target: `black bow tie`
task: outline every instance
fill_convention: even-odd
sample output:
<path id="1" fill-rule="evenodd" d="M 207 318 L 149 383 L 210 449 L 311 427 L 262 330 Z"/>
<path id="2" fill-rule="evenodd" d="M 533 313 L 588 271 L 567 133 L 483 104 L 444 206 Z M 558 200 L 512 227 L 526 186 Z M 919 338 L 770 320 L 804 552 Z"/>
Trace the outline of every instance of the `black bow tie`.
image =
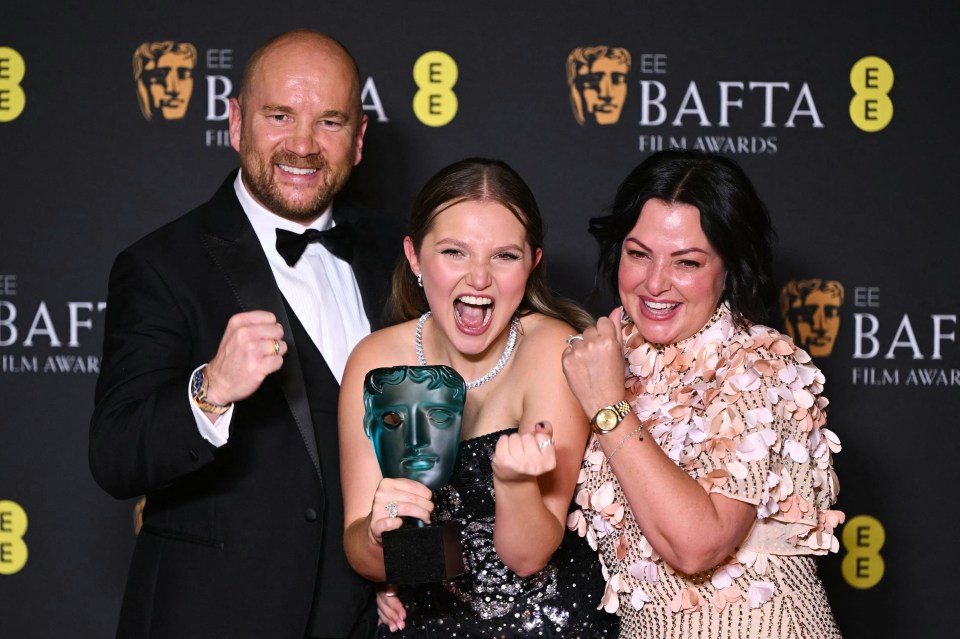
<path id="1" fill-rule="evenodd" d="M 324 231 L 313 229 L 308 229 L 301 234 L 280 229 L 276 230 L 276 249 L 290 267 L 294 266 L 300 258 L 309 243 L 319 242 L 335 256 L 349 263 L 352 259 L 353 253 L 353 234 L 352 227 L 347 224 L 340 224 Z"/>

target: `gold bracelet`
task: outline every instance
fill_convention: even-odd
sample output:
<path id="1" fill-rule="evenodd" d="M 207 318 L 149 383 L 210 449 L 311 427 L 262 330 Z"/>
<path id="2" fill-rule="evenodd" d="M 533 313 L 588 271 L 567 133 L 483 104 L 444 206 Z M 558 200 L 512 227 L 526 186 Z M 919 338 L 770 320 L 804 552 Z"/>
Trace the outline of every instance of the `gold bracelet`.
<path id="1" fill-rule="evenodd" d="M 607 458 L 608 464 L 614 456 L 627 441 L 635 435 L 639 434 L 639 438 L 638 441 L 643 441 L 644 438 L 641 432 L 643 429 L 643 423 L 623 438 L 617 445 Z"/>

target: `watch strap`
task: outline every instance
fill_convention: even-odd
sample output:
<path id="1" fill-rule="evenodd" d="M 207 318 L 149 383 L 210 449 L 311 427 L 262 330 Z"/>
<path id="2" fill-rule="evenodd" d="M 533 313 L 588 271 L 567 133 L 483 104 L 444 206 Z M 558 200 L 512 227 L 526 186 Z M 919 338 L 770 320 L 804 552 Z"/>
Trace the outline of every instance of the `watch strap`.
<path id="1" fill-rule="evenodd" d="M 625 400 L 621 400 L 621 401 L 610 407 L 617 412 L 621 420 L 628 415 L 631 411 L 631 406 L 629 402 Z"/>
<path id="2" fill-rule="evenodd" d="M 224 405 L 215 404 L 210 402 L 206 399 L 206 393 L 208 388 L 209 380 L 208 376 L 204 374 L 206 364 L 195 372 L 191 382 L 192 394 L 191 392 L 192 399 L 196 406 L 205 412 L 221 415 L 227 412 L 230 408 L 232 404 Z"/>

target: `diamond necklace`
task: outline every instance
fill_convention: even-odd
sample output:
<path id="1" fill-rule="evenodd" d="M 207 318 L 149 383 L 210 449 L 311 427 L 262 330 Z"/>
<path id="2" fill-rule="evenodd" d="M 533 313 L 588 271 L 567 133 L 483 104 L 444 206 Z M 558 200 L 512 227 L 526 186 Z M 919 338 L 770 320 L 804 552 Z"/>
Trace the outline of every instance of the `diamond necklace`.
<path id="1" fill-rule="evenodd" d="M 515 314 L 511 321 L 507 342 L 503 353 L 493 369 L 483 376 L 475 380 L 466 383 L 467 390 L 476 388 L 484 384 L 494 378 L 504 367 L 511 357 L 514 349 L 520 323 L 519 317 Z M 428 311 L 420 317 L 417 324 L 416 331 L 416 352 L 420 366 L 427 366 L 423 350 L 422 335 L 425 322 L 432 312 Z"/>

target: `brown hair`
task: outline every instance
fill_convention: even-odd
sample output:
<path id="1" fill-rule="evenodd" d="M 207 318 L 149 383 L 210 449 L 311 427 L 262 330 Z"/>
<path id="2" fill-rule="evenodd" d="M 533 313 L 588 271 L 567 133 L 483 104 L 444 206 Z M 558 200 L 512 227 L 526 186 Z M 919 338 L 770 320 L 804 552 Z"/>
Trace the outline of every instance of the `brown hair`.
<path id="1" fill-rule="evenodd" d="M 527 241 L 533 250 L 542 249 L 544 236 L 544 225 L 537 203 L 528 186 L 514 170 L 502 161 L 483 158 L 468 158 L 445 167 L 430 178 L 415 199 L 406 233 L 411 238 L 415 252 L 419 253 L 424 237 L 431 229 L 436 216 L 451 206 L 464 201 L 497 202 L 511 211 L 525 229 Z M 530 273 L 518 311 L 521 316 L 535 312 L 564 321 L 580 331 L 594 323 L 592 317 L 574 302 L 554 295 L 547 282 L 544 262 L 542 258 Z M 393 322 L 406 321 L 420 316 L 429 309 L 425 295 L 405 260 L 401 260 L 394 269 L 388 315 Z"/>

